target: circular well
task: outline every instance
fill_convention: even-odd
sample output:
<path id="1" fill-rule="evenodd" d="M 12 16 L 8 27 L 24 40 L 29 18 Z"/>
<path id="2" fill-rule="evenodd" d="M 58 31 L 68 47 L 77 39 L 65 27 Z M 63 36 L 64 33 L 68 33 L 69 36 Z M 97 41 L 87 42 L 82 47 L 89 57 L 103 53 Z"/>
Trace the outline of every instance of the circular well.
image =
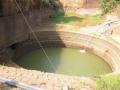
<path id="1" fill-rule="evenodd" d="M 14 61 L 20 66 L 27 69 L 37 70 L 47 72 L 62 74 L 70 75 L 85 76 L 94 76 L 106 74 L 112 72 L 112 71 L 109 65 L 101 58 L 97 56 L 91 52 L 89 51 L 84 52 L 86 53 L 81 53 L 79 48 L 64 48 L 59 47 L 55 48 L 45 48 L 45 50 L 50 59 L 51 60 L 48 60 L 42 50 L 40 49 L 35 50 L 26 54 L 17 60 Z"/>

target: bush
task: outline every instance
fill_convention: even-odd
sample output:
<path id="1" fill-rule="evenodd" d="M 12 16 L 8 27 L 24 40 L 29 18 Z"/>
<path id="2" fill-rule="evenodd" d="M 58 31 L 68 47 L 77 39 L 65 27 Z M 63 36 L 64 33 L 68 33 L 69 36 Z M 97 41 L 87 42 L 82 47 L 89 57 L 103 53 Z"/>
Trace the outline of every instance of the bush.
<path id="1" fill-rule="evenodd" d="M 61 17 L 64 17 L 64 13 L 58 12 L 54 12 L 53 14 L 49 16 L 49 18 L 54 19 Z"/>
<path id="2" fill-rule="evenodd" d="M 101 6 L 103 13 L 104 14 L 112 12 L 117 6 L 120 2 L 120 0 L 101 0 Z"/>
<path id="3" fill-rule="evenodd" d="M 95 89 L 100 90 L 120 90 L 120 77 L 118 76 L 104 76 L 106 77 L 101 77 L 101 78 L 97 80 L 97 88 Z"/>

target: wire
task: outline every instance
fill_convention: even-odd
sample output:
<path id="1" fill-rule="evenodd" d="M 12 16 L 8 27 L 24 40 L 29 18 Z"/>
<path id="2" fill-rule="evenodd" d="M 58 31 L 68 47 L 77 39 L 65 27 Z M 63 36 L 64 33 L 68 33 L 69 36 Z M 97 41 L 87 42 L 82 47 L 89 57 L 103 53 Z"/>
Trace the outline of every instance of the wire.
<path id="1" fill-rule="evenodd" d="M 20 11 L 22 15 L 24 20 L 25 20 L 25 22 L 27 25 L 32 34 L 36 40 L 36 42 L 37 42 L 39 46 L 42 50 L 46 57 L 48 61 L 51 65 L 52 68 L 55 72 L 55 68 L 49 57 L 46 52 L 44 48 L 36 35 L 28 21 L 21 8 L 16 0 L 15 1 L 15 2 L 17 6 L 17 7 Z"/>

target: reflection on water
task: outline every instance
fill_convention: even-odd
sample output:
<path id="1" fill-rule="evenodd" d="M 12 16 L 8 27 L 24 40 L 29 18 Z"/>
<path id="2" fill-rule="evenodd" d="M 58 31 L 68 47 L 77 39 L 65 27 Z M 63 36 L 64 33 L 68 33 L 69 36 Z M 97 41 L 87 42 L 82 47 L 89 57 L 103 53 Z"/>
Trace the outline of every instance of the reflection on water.
<path id="1" fill-rule="evenodd" d="M 79 49 L 67 48 L 45 48 L 46 51 L 51 60 L 51 61 L 55 68 L 55 70 L 52 69 L 51 65 L 47 59 L 46 58 L 44 54 L 41 49 L 33 51 L 25 55 L 19 59 L 15 61 L 17 64 L 25 68 L 30 69 L 38 70 L 43 71 L 55 73 L 71 75 L 86 76 L 94 76 L 108 73 L 112 72 L 110 67 L 104 60 L 97 56 L 91 53 L 91 52 L 82 53 L 81 54 Z"/>

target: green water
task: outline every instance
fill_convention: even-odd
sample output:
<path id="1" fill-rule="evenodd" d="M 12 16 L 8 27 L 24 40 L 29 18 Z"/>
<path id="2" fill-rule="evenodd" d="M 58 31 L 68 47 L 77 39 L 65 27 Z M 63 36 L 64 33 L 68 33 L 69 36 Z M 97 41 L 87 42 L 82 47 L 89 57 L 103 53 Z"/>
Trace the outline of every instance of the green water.
<path id="1" fill-rule="evenodd" d="M 71 75 L 84 76 L 93 76 L 106 74 L 112 72 L 110 67 L 104 60 L 90 52 L 87 51 L 86 53 L 80 53 L 80 49 L 68 48 L 45 48 L 45 49 L 47 53 L 50 58 L 50 60 L 49 62 L 43 53 L 41 49 L 36 50 L 29 53 L 25 55 L 18 60 L 15 61 L 17 64 L 25 68 L 35 70 L 40 70 L 40 71 L 56 73 L 63 74 Z M 52 62 L 53 68 L 51 65 Z"/>

